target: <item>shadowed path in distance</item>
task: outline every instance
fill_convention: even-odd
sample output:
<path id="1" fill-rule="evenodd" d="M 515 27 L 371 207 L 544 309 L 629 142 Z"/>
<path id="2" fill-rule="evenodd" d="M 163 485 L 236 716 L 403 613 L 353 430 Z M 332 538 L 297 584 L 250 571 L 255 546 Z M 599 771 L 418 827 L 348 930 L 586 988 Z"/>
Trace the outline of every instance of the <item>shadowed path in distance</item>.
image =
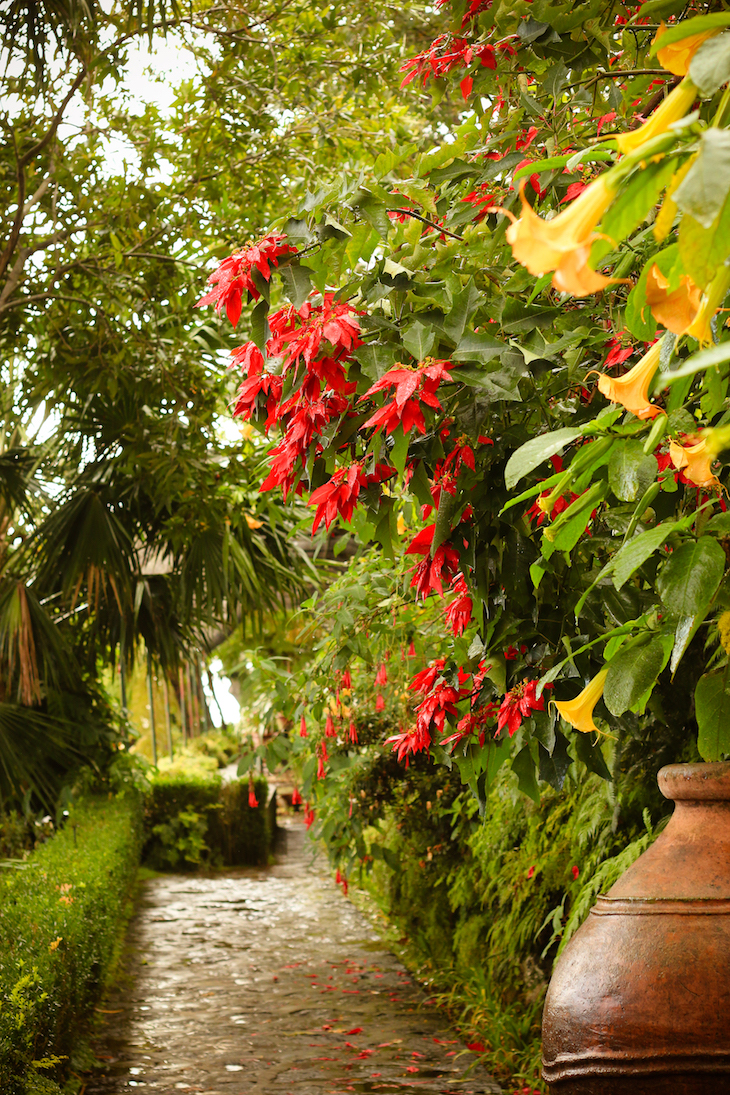
<path id="1" fill-rule="evenodd" d="M 194 875 L 165 875 L 144 882 L 141 904 L 130 925 L 122 978 L 104 1005 L 104 1028 L 94 1041 L 95 1051 L 106 1063 L 106 1071 L 91 1078 L 84 1095 L 200 1092 L 210 1095 L 324 1095 L 419 1092 L 428 1095 L 496 1095 L 501 1089 L 482 1069 L 473 1069 L 474 1059 L 400 963 L 312 856 L 302 825 L 292 821 L 283 834 L 287 845 L 276 866 Z"/>

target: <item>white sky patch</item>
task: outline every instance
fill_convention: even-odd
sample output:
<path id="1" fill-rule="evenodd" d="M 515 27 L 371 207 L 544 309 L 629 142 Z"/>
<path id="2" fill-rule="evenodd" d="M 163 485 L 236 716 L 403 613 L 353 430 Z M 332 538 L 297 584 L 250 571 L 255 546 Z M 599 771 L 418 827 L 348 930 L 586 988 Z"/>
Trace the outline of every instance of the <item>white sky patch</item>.
<path id="1" fill-rule="evenodd" d="M 240 719 L 240 706 L 229 690 L 231 683 L 230 679 L 220 674 L 222 663 L 219 658 L 214 658 L 209 665 L 209 675 L 215 697 L 223 713 L 226 722 L 236 724 Z M 221 723 L 220 714 L 216 702 L 210 702 L 209 707 L 211 718 L 216 727 L 220 727 Z M 213 699 L 204 677 L 203 680 L 203 688 L 209 701 Z"/>

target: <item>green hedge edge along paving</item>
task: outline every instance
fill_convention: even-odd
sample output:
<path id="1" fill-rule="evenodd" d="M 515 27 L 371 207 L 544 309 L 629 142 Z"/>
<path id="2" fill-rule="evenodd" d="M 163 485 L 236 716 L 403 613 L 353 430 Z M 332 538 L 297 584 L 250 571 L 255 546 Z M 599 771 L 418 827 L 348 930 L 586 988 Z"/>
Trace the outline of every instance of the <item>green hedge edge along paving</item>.
<path id="1" fill-rule="evenodd" d="M 80 1026 L 99 998 L 114 959 L 120 924 L 138 867 L 142 844 L 142 802 L 136 794 L 112 799 L 92 800 L 74 806 L 67 824 L 46 843 L 38 847 L 22 867 L 0 872 L 0 1089 L 6 1095 L 37 1095 L 59 1091 L 51 1078 L 63 1075 Z"/>

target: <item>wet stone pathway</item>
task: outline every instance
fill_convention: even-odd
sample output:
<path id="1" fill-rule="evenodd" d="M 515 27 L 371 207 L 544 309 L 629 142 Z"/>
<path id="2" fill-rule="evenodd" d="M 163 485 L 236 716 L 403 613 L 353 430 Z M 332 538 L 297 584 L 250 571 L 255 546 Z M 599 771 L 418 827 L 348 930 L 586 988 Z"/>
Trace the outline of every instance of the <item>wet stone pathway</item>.
<path id="1" fill-rule="evenodd" d="M 426 1095 L 492 1095 L 501 1091 L 447 1025 L 442 1013 L 427 1004 L 425 994 L 379 939 L 370 923 L 346 900 L 311 854 L 300 825 L 285 830 L 286 848 L 275 867 L 233 870 L 218 875 L 168 875 L 145 882 L 141 906 L 131 923 L 122 979 L 103 1007 L 104 1025 L 93 1046 L 107 1068 L 88 1082 L 84 1095 L 127 1095 L 136 1090 L 160 1093 L 203 1092 L 207 1095 L 338 1095 L 348 1093 L 422 1092 Z"/>

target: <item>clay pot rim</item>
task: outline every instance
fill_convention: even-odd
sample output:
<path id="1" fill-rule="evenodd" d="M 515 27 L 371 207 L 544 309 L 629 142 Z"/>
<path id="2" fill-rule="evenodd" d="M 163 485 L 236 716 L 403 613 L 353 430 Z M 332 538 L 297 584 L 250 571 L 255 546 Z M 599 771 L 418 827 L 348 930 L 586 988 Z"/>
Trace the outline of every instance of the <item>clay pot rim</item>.
<path id="1" fill-rule="evenodd" d="M 719 762 L 715 763 L 691 763 L 667 765 L 660 770 L 657 777 L 660 789 L 665 798 L 675 801 L 730 801 L 730 762 Z"/>

